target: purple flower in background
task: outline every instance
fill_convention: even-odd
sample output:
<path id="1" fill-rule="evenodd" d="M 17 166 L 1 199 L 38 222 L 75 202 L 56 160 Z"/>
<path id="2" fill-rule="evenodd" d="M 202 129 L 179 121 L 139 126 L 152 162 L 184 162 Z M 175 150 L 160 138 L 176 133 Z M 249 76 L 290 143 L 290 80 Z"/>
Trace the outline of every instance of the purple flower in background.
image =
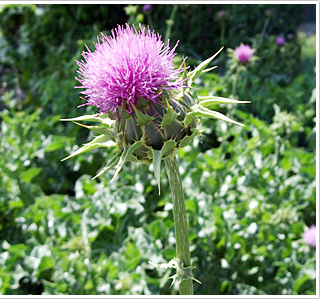
<path id="1" fill-rule="evenodd" d="M 234 53 L 235 55 L 241 63 L 247 63 L 253 55 L 253 49 L 251 49 L 251 47 L 247 45 L 244 45 L 242 44 L 235 49 Z"/>
<path id="2" fill-rule="evenodd" d="M 77 79 L 82 85 L 75 88 L 86 88 L 81 93 L 86 95 L 87 105 L 93 105 L 100 109 L 98 113 L 109 113 L 112 118 L 119 115 L 120 110 L 133 114 L 133 105 L 138 106 L 143 102 L 147 104 L 148 102 L 160 103 L 162 92 L 182 87 L 183 80 L 177 76 L 183 71 L 182 65 L 177 70 L 174 66 L 173 59 L 178 42 L 171 50 L 169 47 L 169 40 L 166 46 L 161 40 L 161 36 L 154 33 L 140 25 L 140 30 L 126 24 L 126 27 L 118 25 L 117 29 L 112 30 L 111 36 L 102 36 L 95 45 L 96 50 L 92 53 L 86 45 L 87 51 L 82 53 L 84 60 L 77 61 L 79 68 L 77 72 L 81 75 Z"/>
<path id="3" fill-rule="evenodd" d="M 266 15 L 269 17 L 271 17 L 275 15 L 275 11 L 272 7 L 271 9 L 266 10 Z"/>
<path id="4" fill-rule="evenodd" d="M 227 16 L 225 15 L 228 13 L 224 10 L 222 10 L 218 12 L 218 16 L 221 17 Z"/>
<path id="5" fill-rule="evenodd" d="M 152 5 L 150 4 L 145 4 L 145 6 L 144 4 L 142 8 L 143 10 L 144 11 L 146 12 L 151 10 L 152 9 Z"/>
<path id="6" fill-rule="evenodd" d="M 228 11 L 224 10 L 221 10 L 217 12 L 216 17 L 217 20 L 223 20 L 227 19 L 229 15 Z"/>
<path id="7" fill-rule="evenodd" d="M 276 41 L 277 45 L 282 46 L 286 43 L 286 39 L 282 36 L 278 36 L 276 39 Z"/>
<path id="8" fill-rule="evenodd" d="M 310 246 L 315 248 L 316 246 L 316 226 L 312 225 L 309 229 L 304 232 L 303 237 L 304 240 L 306 244 L 310 245 Z"/>

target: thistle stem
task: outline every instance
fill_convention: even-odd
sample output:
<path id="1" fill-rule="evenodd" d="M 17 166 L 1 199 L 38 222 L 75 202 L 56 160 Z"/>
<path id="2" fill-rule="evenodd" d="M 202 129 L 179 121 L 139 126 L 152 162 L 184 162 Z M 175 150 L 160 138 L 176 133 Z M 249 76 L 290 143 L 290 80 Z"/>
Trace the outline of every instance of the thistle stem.
<path id="1" fill-rule="evenodd" d="M 257 46 L 256 49 L 259 49 L 263 41 L 264 36 L 266 32 L 266 30 L 268 26 L 270 19 L 270 17 L 268 17 L 265 21 L 264 26 L 262 31 L 261 36 L 260 38 Z"/>
<path id="2" fill-rule="evenodd" d="M 237 99 L 236 90 L 238 81 L 239 73 L 240 75 L 240 70 L 239 66 L 238 66 L 235 74 L 233 79 L 232 86 L 232 97 L 236 99 Z"/>
<path id="3" fill-rule="evenodd" d="M 164 160 L 165 162 L 172 196 L 173 204 L 174 224 L 175 228 L 176 244 L 176 252 L 177 258 L 183 262 L 184 267 L 190 266 L 189 238 L 188 237 L 188 225 L 183 188 L 182 187 L 181 178 L 179 172 L 178 164 L 176 156 L 170 156 Z M 186 279 L 181 282 L 179 286 L 180 295 L 193 295 L 193 283 L 191 279 Z"/>
<path id="4" fill-rule="evenodd" d="M 220 45 L 223 46 L 224 46 L 225 34 L 225 26 L 226 28 L 225 24 L 226 25 L 224 20 L 222 20 L 221 27 L 220 41 Z"/>
<path id="5" fill-rule="evenodd" d="M 178 7 L 179 6 L 175 4 L 174 6 L 173 4 L 173 8 L 171 13 L 170 18 L 171 19 L 167 20 L 167 28 L 165 36 L 165 39 L 163 40 L 168 41 L 170 39 L 171 33 L 172 28 L 174 24 L 174 18 Z"/>

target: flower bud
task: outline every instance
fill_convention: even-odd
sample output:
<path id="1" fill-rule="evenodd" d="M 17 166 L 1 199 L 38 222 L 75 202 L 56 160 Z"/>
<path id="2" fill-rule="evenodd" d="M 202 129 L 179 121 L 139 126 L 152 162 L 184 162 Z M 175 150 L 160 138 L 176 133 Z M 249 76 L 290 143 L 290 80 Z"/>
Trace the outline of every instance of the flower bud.
<path id="1" fill-rule="evenodd" d="M 186 136 L 192 136 L 191 128 L 195 128 L 195 121 L 186 126 L 183 122 L 187 113 L 190 112 L 190 108 L 194 103 L 193 99 L 190 95 L 186 94 L 179 100 L 170 98 L 166 101 L 164 100 L 160 103 L 151 103 L 142 109 L 143 110 L 134 108 L 136 113 L 123 115 L 116 120 L 116 131 L 120 134 L 119 143 L 120 146 L 124 146 L 132 144 L 142 139 L 144 140 L 144 145 L 142 146 L 133 153 L 138 159 L 147 162 L 153 160 L 148 155 L 148 146 L 155 150 L 161 150 L 165 142 L 170 140 L 174 140 L 177 148 L 181 140 Z"/>

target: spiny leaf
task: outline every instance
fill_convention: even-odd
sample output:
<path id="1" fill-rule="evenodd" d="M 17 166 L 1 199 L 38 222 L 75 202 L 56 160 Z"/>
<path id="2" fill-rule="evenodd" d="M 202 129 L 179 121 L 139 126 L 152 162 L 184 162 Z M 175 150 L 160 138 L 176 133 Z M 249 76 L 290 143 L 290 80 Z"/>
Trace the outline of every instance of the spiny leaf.
<path id="1" fill-rule="evenodd" d="M 118 163 L 120 158 L 120 154 L 119 153 L 115 155 L 107 164 L 99 173 L 95 175 L 92 179 L 93 180 L 95 179 L 107 171 L 113 168 Z"/>
<path id="2" fill-rule="evenodd" d="M 166 153 L 174 148 L 176 143 L 175 142 L 174 140 L 169 140 L 165 142 L 162 147 L 161 150 L 158 150 L 152 149 L 153 157 L 153 163 L 154 173 L 158 184 L 159 196 L 160 194 L 160 180 L 161 162 L 162 158 Z"/>
<path id="3" fill-rule="evenodd" d="M 112 126 L 115 122 L 114 120 L 110 119 L 108 115 L 107 114 L 103 114 L 99 115 L 100 114 L 96 114 L 92 115 L 85 115 L 78 117 L 67 119 L 60 119 L 60 121 L 95 121 L 100 122 L 107 125 Z"/>
<path id="4" fill-rule="evenodd" d="M 244 126 L 244 125 L 233 120 L 221 113 L 204 107 L 199 104 L 197 104 L 192 107 L 192 111 L 187 114 L 184 120 L 185 124 L 188 125 L 191 123 L 195 116 L 196 117 L 205 117 L 218 119 L 226 121 L 232 123 L 242 126 Z"/>
<path id="5" fill-rule="evenodd" d="M 217 66 L 213 66 L 213 67 L 206 69 L 202 70 L 201 74 L 208 72 L 216 68 L 217 68 Z"/>
<path id="6" fill-rule="evenodd" d="M 142 146 L 143 142 L 144 141 L 141 140 L 137 141 L 131 145 L 129 145 L 125 146 L 117 164 L 116 169 L 116 171 L 111 181 L 111 183 L 114 181 L 119 173 L 123 166 L 127 161 L 130 155 L 137 149 L 141 146 Z"/>
<path id="7" fill-rule="evenodd" d="M 215 96 L 199 96 L 198 99 L 200 103 L 203 107 L 209 107 L 212 105 L 216 104 L 229 103 L 233 104 L 242 103 L 251 103 L 251 101 L 241 101 L 228 98 L 221 97 Z"/>
<path id="8" fill-rule="evenodd" d="M 73 118 L 67 119 L 60 119 L 60 121 L 101 121 L 98 118 L 98 114 L 93 114 L 95 115 L 85 115 Z"/>
<path id="9" fill-rule="evenodd" d="M 109 136 L 104 135 L 99 135 L 101 136 L 97 136 L 95 139 L 88 143 L 83 146 L 76 151 L 74 153 L 63 159 L 60 161 L 64 161 L 68 159 L 77 155 L 96 148 L 103 147 L 110 147 L 116 144 L 115 143 L 115 142 L 111 140 L 110 140 Z"/>
<path id="10" fill-rule="evenodd" d="M 106 124 L 110 126 L 114 125 L 116 121 L 112 119 L 111 120 L 108 114 L 100 114 L 100 116 L 98 118 L 100 119 L 101 123 Z"/>
<path id="11" fill-rule="evenodd" d="M 112 139 L 115 139 L 116 137 L 116 133 L 112 131 L 106 127 L 103 127 L 103 125 L 95 126 L 88 126 L 74 121 L 74 123 L 78 125 L 86 128 L 95 132 L 99 134 L 103 134 L 108 136 Z"/>
<path id="12" fill-rule="evenodd" d="M 202 117 L 202 116 L 206 117 L 219 119 L 242 126 L 244 126 L 244 125 L 231 119 L 223 114 L 219 112 L 203 107 L 200 105 L 197 106 L 199 107 L 195 110 L 196 116 Z"/>
<path id="13" fill-rule="evenodd" d="M 189 84 L 187 85 L 191 86 L 195 79 L 200 76 L 202 72 L 213 59 L 222 51 L 223 47 L 220 50 L 211 57 L 207 59 L 198 65 L 193 71 L 189 72 L 187 76 L 188 76 L 189 80 L 188 81 Z"/>

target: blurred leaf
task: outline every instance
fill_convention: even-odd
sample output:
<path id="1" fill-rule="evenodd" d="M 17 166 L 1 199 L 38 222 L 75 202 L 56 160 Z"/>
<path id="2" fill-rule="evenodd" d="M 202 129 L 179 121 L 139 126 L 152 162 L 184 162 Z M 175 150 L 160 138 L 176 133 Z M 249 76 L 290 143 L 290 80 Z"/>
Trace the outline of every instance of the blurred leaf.
<path id="1" fill-rule="evenodd" d="M 48 256 L 43 256 L 40 263 L 38 267 L 37 274 L 38 278 L 42 278 L 48 280 L 50 280 L 51 276 L 53 272 L 53 267 L 54 269 L 55 264 L 52 258 Z"/>
<path id="2" fill-rule="evenodd" d="M 30 183 L 32 179 L 38 175 L 40 173 L 41 169 L 42 168 L 30 168 L 30 169 L 23 171 L 20 176 L 22 180 L 26 182 L 26 183 Z"/>

